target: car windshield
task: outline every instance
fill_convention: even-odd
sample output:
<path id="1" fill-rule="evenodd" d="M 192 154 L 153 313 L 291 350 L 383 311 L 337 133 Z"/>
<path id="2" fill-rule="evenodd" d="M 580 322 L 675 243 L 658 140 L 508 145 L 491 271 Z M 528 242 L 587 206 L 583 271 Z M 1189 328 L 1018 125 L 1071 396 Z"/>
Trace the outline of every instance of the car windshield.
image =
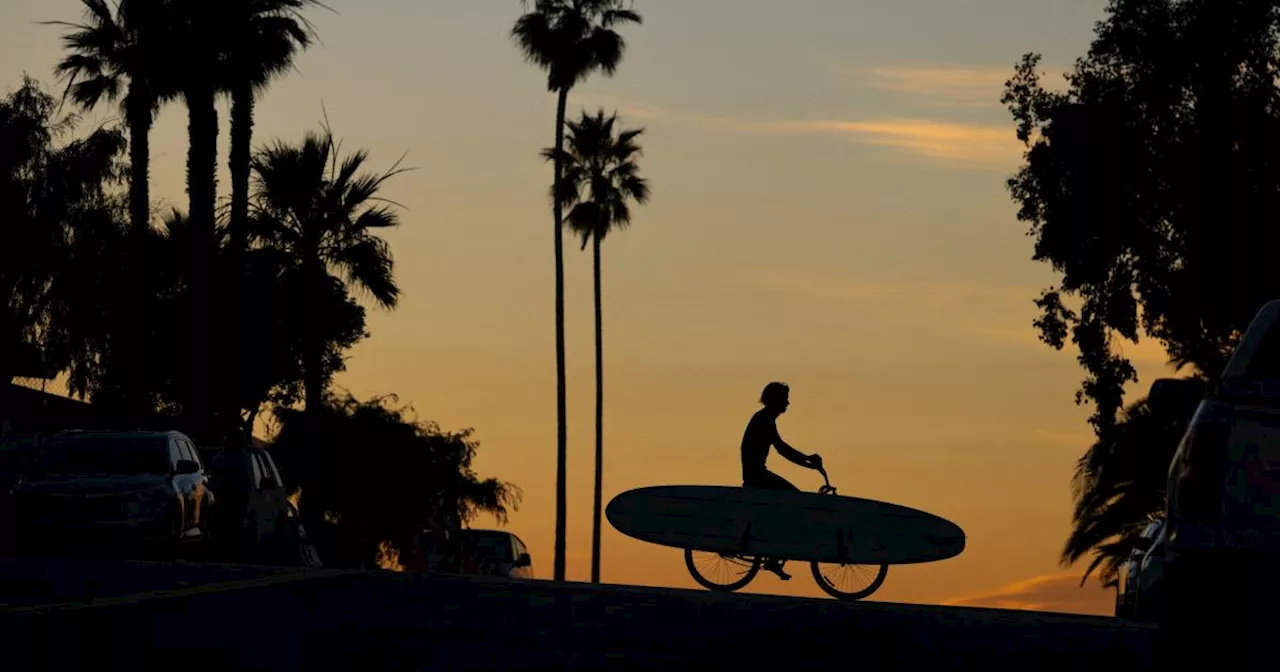
<path id="1" fill-rule="evenodd" d="M 466 544 L 473 549 L 476 556 L 483 558 L 501 562 L 513 562 L 510 540 L 505 535 L 485 534 L 478 534 L 472 533 L 467 537 Z"/>
<path id="2" fill-rule="evenodd" d="M 167 439 L 161 437 L 81 437 L 55 440 L 42 452 L 37 462 L 37 471 L 46 474 L 99 474 L 122 475 L 167 474 L 170 468 Z"/>

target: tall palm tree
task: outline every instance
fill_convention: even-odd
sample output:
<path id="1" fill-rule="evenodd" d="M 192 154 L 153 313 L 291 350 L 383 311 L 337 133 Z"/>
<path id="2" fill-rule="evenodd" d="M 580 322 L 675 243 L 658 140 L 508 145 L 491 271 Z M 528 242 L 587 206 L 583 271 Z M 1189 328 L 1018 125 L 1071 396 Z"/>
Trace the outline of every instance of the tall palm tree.
<path id="1" fill-rule="evenodd" d="M 116 0 L 114 9 L 104 0 L 80 0 L 84 5 L 84 21 L 80 23 L 53 21 L 43 23 L 66 26 L 71 29 L 60 38 L 67 54 L 56 67 L 56 72 L 68 80 L 65 95 L 85 109 L 95 108 L 101 101 L 120 102 L 129 132 L 130 176 L 129 204 L 131 224 L 135 230 L 145 230 L 150 224 L 149 195 L 149 134 L 164 93 L 157 76 L 157 63 L 162 62 L 163 50 L 160 38 L 166 26 L 162 0 Z"/>
<path id="2" fill-rule="evenodd" d="M 636 140 L 644 131 L 640 129 L 623 130 L 614 135 L 618 119 L 616 114 L 606 117 L 603 108 L 593 117 L 584 111 L 577 122 L 568 122 L 567 147 L 558 157 L 553 149 L 543 151 L 546 158 L 559 161 L 565 166 L 562 184 L 565 205 L 573 207 L 568 216 L 568 226 L 581 237 L 583 250 L 590 241 L 593 247 L 593 271 L 595 307 L 596 422 L 591 581 L 596 584 L 600 578 L 600 553 L 603 439 L 603 359 L 601 269 L 601 243 L 612 231 L 626 228 L 632 219 L 628 201 L 644 204 L 649 200 L 650 188 L 646 179 L 640 177 L 636 159 L 643 153 Z"/>
<path id="3" fill-rule="evenodd" d="M 298 52 L 310 46 L 313 35 L 312 27 L 301 12 L 310 5 L 323 6 L 318 0 L 223 0 L 227 32 L 225 39 L 227 49 L 221 75 L 225 78 L 223 88 L 231 95 L 229 169 L 231 180 L 231 197 L 229 227 L 229 267 L 236 280 L 240 298 L 247 294 L 245 259 L 247 251 L 253 117 L 256 98 L 274 78 L 290 68 Z M 247 361 L 243 356 L 245 334 L 245 302 L 239 299 L 224 318 L 228 334 L 223 340 L 228 364 L 224 372 L 231 378 L 226 390 L 240 390 L 245 376 L 253 377 L 252 373 L 244 371 Z M 240 412 L 234 393 L 226 399 L 229 411 Z M 237 432 L 237 438 L 248 441 L 251 425 L 249 431 Z"/>
<path id="4" fill-rule="evenodd" d="M 312 45 L 313 29 L 301 12 L 309 6 L 325 6 L 318 0 L 231 0 L 223 3 L 230 31 L 226 40 L 229 47 L 224 68 L 225 88 L 231 97 L 229 166 L 231 183 L 230 244 L 233 250 L 243 250 L 247 244 L 253 118 L 256 98 L 274 78 L 291 68 L 297 54 Z"/>
<path id="5" fill-rule="evenodd" d="M 252 164 L 257 177 L 253 219 L 254 234 L 264 245 L 273 246 L 286 254 L 305 288 L 301 302 L 323 307 L 334 282 L 344 282 L 348 290 L 365 292 L 381 307 L 394 308 L 401 293 L 394 279 L 392 258 L 388 245 L 378 234 L 380 230 L 399 225 L 398 215 L 378 193 L 387 180 L 403 171 L 398 164 L 380 175 L 360 172 L 369 155 L 362 149 L 339 161 L 339 148 L 328 128 L 322 133 L 308 133 L 300 145 L 277 142 L 256 154 Z M 324 406 L 326 383 L 323 367 L 324 343 L 314 336 L 321 329 L 306 329 L 302 347 L 305 404 L 307 413 L 316 418 Z M 325 319 L 324 311 L 308 309 L 306 313 L 316 320 Z"/>
<path id="6" fill-rule="evenodd" d="M 556 357 L 557 375 L 557 428 L 556 515 L 554 558 L 554 580 L 564 580 L 567 506 L 565 485 L 567 450 L 564 320 L 563 243 L 562 163 L 558 158 L 563 148 L 565 115 L 569 90 L 598 70 L 611 77 L 620 63 L 625 50 L 625 40 L 612 28 L 627 23 L 642 24 L 642 18 L 625 0 L 534 0 L 533 9 L 519 17 L 511 31 L 511 35 L 528 61 L 547 71 L 548 90 L 557 93 L 554 174 L 552 190 L 554 229 Z M 530 0 L 521 0 L 527 10 Z"/>

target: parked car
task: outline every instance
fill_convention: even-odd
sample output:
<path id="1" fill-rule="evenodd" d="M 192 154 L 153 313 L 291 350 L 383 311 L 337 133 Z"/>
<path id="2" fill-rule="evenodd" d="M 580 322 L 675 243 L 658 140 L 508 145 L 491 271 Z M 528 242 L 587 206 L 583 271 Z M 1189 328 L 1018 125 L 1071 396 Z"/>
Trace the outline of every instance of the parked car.
<path id="1" fill-rule="evenodd" d="M 15 535 L 12 505 L 14 490 L 31 469 L 42 443 L 42 434 L 7 434 L 0 437 L 0 555 L 10 555 L 15 551 L 14 542 Z"/>
<path id="2" fill-rule="evenodd" d="M 1221 374 L 1205 383 L 1192 378 L 1157 381 L 1149 398 L 1194 399 L 1199 402 L 1168 469 L 1168 529 L 1165 547 L 1165 590 L 1169 645 L 1180 648 L 1173 658 L 1184 656 L 1189 633 L 1210 628 L 1259 627 L 1269 632 L 1275 621 L 1245 618 L 1249 613 L 1267 613 L 1280 597 L 1274 584 L 1274 568 L 1280 565 L 1280 300 L 1264 305 L 1240 338 Z M 1246 633 L 1233 631 L 1232 637 L 1249 639 Z"/>
<path id="3" fill-rule="evenodd" d="M 466 574 L 475 574 L 516 578 L 535 578 L 532 559 L 524 542 L 513 533 L 499 530 L 463 529 L 457 531 L 455 535 L 458 551 L 458 572 Z"/>
<path id="4" fill-rule="evenodd" d="M 201 458 L 188 437 L 178 431 L 90 431 L 68 430 L 54 434 L 38 455 L 27 476 L 14 491 L 14 517 L 19 550 L 43 552 L 54 546 L 69 544 L 88 551 L 96 548 L 113 552 L 129 542 L 158 542 L 165 546 L 178 542 L 202 540 L 206 534 L 208 513 L 213 500 Z"/>
<path id="5" fill-rule="evenodd" d="M 219 554 L 227 560 L 320 567 L 321 563 L 313 545 L 308 540 L 299 512 L 289 497 L 289 492 L 270 453 L 258 446 L 250 446 L 242 450 L 227 450 L 221 447 L 200 448 L 210 466 L 212 486 L 218 496 L 218 506 L 214 516 L 214 537 Z"/>
<path id="6" fill-rule="evenodd" d="M 1127 560 L 1120 568 L 1115 615 L 1122 618 L 1136 618 L 1136 606 L 1143 588 L 1142 574 L 1143 564 L 1148 552 L 1152 549 L 1154 541 L 1164 528 L 1164 518 L 1159 518 L 1148 523 L 1139 536 Z"/>

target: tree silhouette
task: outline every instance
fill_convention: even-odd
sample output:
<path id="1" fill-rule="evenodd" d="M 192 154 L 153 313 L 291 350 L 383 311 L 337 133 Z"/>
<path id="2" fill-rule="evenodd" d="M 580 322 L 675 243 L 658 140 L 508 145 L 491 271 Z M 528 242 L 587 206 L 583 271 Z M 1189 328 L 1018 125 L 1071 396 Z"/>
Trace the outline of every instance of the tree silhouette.
<path id="1" fill-rule="evenodd" d="M 113 9 L 103 0 L 84 0 L 84 22 L 45 22 L 69 28 L 61 39 L 66 54 L 55 69 L 66 81 L 65 94 L 81 107 L 89 110 L 104 101 L 120 102 L 129 135 L 129 206 L 130 234 L 135 240 L 119 249 L 117 272 L 124 272 L 120 282 L 111 285 L 132 298 L 145 294 L 144 260 L 135 254 L 145 247 L 151 224 L 149 181 L 150 131 L 161 102 L 168 94 L 162 68 L 168 46 L 163 39 L 169 27 L 163 0 L 117 0 Z M 122 302 L 111 314 L 117 317 L 113 330 L 113 358 L 124 369 L 144 367 L 146 358 L 144 315 L 148 315 L 146 302 Z M 140 414 L 147 403 L 139 389 L 122 380 L 113 403 L 125 415 Z"/>
<path id="2" fill-rule="evenodd" d="M 511 35 L 528 61 L 547 71 L 548 90 L 558 95 L 554 148 L 557 157 L 563 151 L 565 116 L 569 90 L 598 70 L 612 77 L 620 63 L 626 47 L 625 39 L 612 28 L 618 25 L 642 22 L 642 17 L 624 0 L 534 0 L 533 10 L 522 15 L 514 24 Z M 554 228 L 556 359 L 557 373 L 557 429 L 556 516 L 554 563 L 554 580 L 563 580 L 565 575 L 566 477 L 567 446 L 564 323 L 563 246 L 562 238 L 563 204 L 555 195 L 561 194 L 563 165 L 555 159 L 552 192 Z M 529 0 L 522 0 L 522 5 L 528 10 Z"/>
<path id="3" fill-rule="evenodd" d="M 622 130 L 615 135 L 616 114 L 606 117 L 602 108 L 594 117 L 583 112 L 578 122 L 568 122 L 567 147 L 560 156 L 552 149 L 544 150 L 544 156 L 553 161 L 558 159 L 564 168 L 560 198 L 564 205 L 572 208 L 568 216 L 568 226 L 581 237 L 583 250 L 589 241 L 593 247 L 593 276 L 595 320 L 596 380 L 596 428 L 591 581 L 598 584 L 600 577 L 600 550 L 603 456 L 603 354 L 601 270 L 601 244 L 611 231 L 626 228 L 632 219 L 628 201 L 645 204 L 651 192 L 647 181 L 639 176 L 639 167 L 636 161 L 642 151 L 636 140 L 643 133 L 643 129 Z"/>
<path id="4" fill-rule="evenodd" d="M 230 231 L 228 269 L 242 289 L 224 316 L 229 333 L 222 339 L 230 365 L 224 369 L 231 377 L 228 389 L 259 388 L 241 377 L 250 376 L 261 382 L 260 372 L 243 365 L 242 350 L 259 350 L 245 321 L 249 316 L 245 310 L 252 297 L 244 290 L 254 287 L 243 259 L 248 247 L 248 227 L 252 151 L 252 134 L 255 100 L 271 81 L 291 67 L 297 53 L 311 45 L 312 30 L 302 13 L 308 6 L 322 6 L 318 0 L 227 0 L 220 3 L 227 32 L 222 38 L 227 50 L 222 68 L 223 88 L 231 95 L 230 144 L 229 169 L 231 178 Z M 249 417 L 255 417 L 261 402 L 251 402 Z M 253 429 L 251 420 L 241 436 L 247 439 Z"/>
<path id="5" fill-rule="evenodd" d="M 1070 338 L 1086 375 L 1076 401 L 1093 405 L 1092 425 L 1102 445 L 1126 441 L 1147 446 L 1141 463 L 1155 475 L 1167 471 L 1164 448 L 1132 437 L 1140 423 L 1118 415 L 1124 404 L 1124 385 L 1137 379 L 1136 371 L 1119 346 L 1146 336 L 1160 341 L 1172 363 L 1206 377 L 1217 376 L 1240 334 L 1264 302 L 1280 293 L 1280 278 L 1271 270 L 1280 232 L 1270 221 L 1280 209 L 1280 165 L 1270 159 L 1280 153 L 1280 90 L 1276 85 L 1280 20 L 1269 3 L 1186 0 L 1112 0 L 1088 53 L 1075 64 L 1063 93 L 1042 86 L 1038 54 L 1025 55 L 1003 95 L 1027 149 L 1023 165 L 1008 185 L 1036 242 L 1034 259 L 1051 264 L 1061 278 L 1036 301 L 1043 312 L 1035 324 L 1043 341 L 1060 350 Z M 1066 558 L 1080 557 L 1081 543 L 1109 552 L 1090 522 L 1106 516 L 1123 521 L 1097 528 L 1116 533 L 1140 524 L 1145 505 L 1105 513 L 1102 498 L 1077 498 L 1077 505 L 1098 510 L 1079 512 Z M 1143 477 L 1133 487 L 1148 487 L 1160 479 Z"/>
<path id="6" fill-rule="evenodd" d="M 388 245 L 378 234 L 383 229 L 397 226 L 400 220 L 388 201 L 377 196 L 385 181 L 402 172 L 398 163 L 382 175 L 360 172 L 369 155 L 361 149 L 340 160 L 332 133 L 326 129 L 323 133 L 308 133 L 301 144 L 294 145 L 278 141 L 258 153 L 252 164 L 257 177 L 253 230 L 262 245 L 282 251 L 302 288 L 300 302 L 305 309 L 306 326 L 302 329 L 302 352 L 306 409 L 317 412 L 323 407 L 328 380 L 324 363 L 326 309 L 338 273 L 348 290 L 366 293 L 380 306 L 393 309 L 401 295 L 393 274 L 393 262 Z"/>
<path id="7" fill-rule="evenodd" d="M 271 446 L 284 477 L 302 489 L 301 509 L 310 535 L 316 538 L 327 564 L 348 565 L 372 561 L 378 541 L 389 540 L 405 551 L 418 525 L 425 525 L 432 519 L 448 519 L 464 525 L 481 513 L 493 514 L 504 525 L 509 511 L 517 508 L 522 494 L 517 486 L 492 478 L 480 479 L 471 466 L 479 447 L 470 429 L 454 432 L 443 431 L 437 424 L 411 418 L 412 409 L 392 407 L 393 395 L 361 402 L 347 395 L 330 399 L 315 418 L 311 410 L 279 409 L 280 432 Z M 307 440 L 316 422 L 330 440 L 319 446 Z"/>
<path id="8" fill-rule="evenodd" d="M 225 40 L 228 46 L 224 68 L 225 87 L 231 96 L 230 147 L 229 165 L 231 180 L 230 244 L 233 250 L 247 249 L 253 117 L 256 99 L 272 80 L 292 67 L 297 53 L 311 45 L 314 33 L 302 13 L 308 6 L 324 6 L 317 0 L 229 0 L 222 3 L 229 32 Z"/>
<path id="9" fill-rule="evenodd" d="M 66 95 L 83 108 L 92 109 L 103 101 L 120 102 L 129 133 L 130 171 L 129 209 L 132 226 L 138 230 L 147 229 L 150 221 L 149 186 L 149 134 L 164 93 L 157 66 L 165 55 L 160 35 L 166 28 L 162 0 L 117 0 L 114 12 L 105 0 L 80 0 L 85 6 L 83 23 L 52 21 L 45 24 L 67 26 L 70 30 L 60 38 L 67 53 L 55 71 L 67 79 Z"/>
<path id="10" fill-rule="evenodd" d="M 122 177 L 118 159 L 125 146 L 124 135 L 111 129 L 99 129 L 84 138 L 55 144 L 75 128 L 75 117 L 55 117 L 56 101 L 35 80 L 24 76 L 23 85 L 0 102 L 0 200 L 0 294 L 6 298 L 0 309 L 0 418 L 4 417 L 7 388 L 14 376 L 44 376 L 64 366 L 68 356 L 66 322 L 59 319 L 61 299 L 82 270 L 68 262 L 75 240 L 74 231 L 97 219 L 112 217 L 110 184 Z"/>

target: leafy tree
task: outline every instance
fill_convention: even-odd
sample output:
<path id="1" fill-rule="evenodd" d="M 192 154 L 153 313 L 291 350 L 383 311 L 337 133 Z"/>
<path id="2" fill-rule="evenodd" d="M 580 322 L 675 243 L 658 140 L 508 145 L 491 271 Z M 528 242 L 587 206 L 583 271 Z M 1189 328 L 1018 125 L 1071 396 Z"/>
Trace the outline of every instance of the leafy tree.
<path id="1" fill-rule="evenodd" d="M 1153 475 L 1134 480 L 1132 487 L 1149 488 L 1167 468 L 1162 435 L 1140 438 L 1140 405 L 1121 418 L 1124 386 L 1138 378 L 1121 345 L 1147 336 L 1160 342 L 1174 364 L 1198 376 L 1215 377 L 1257 309 L 1280 291 L 1280 278 L 1270 271 L 1280 232 L 1270 221 L 1280 207 L 1280 164 L 1271 159 L 1280 151 L 1280 98 L 1276 84 L 1280 19 L 1272 3 L 1259 0 L 1112 0 L 1089 51 L 1067 76 L 1067 91 L 1054 91 L 1042 85 L 1038 54 L 1025 55 L 1004 95 L 1027 151 L 1024 164 L 1008 185 L 1036 242 L 1034 259 L 1050 264 L 1061 278 L 1036 301 L 1043 312 L 1035 324 L 1043 341 L 1060 350 L 1070 338 L 1086 375 L 1076 401 L 1093 405 L 1092 425 L 1101 445 L 1145 445 L 1140 464 Z M 1144 516 L 1157 512 L 1160 498 L 1144 495 L 1133 500 L 1144 504 L 1110 511 L 1105 494 L 1127 486 L 1108 477 L 1124 469 L 1103 469 L 1077 489 L 1077 526 L 1063 560 L 1080 558 L 1083 543 L 1112 558 L 1123 548 L 1102 540 L 1128 538 Z M 1097 453 L 1105 462 L 1124 454 L 1108 448 Z"/>
<path id="2" fill-rule="evenodd" d="M 517 508 L 522 494 L 516 486 L 496 479 L 479 477 L 471 466 L 479 447 L 470 428 L 455 432 L 443 431 L 437 424 L 411 418 L 412 408 L 391 406 L 394 396 L 361 401 L 347 395 L 333 398 L 318 411 L 281 408 L 276 412 L 282 427 L 271 448 L 290 487 L 301 487 L 301 509 L 309 534 L 317 537 L 327 564 L 333 557 L 339 565 L 373 561 L 379 541 L 387 540 L 405 550 L 418 526 L 444 518 L 465 526 L 481 513 L 493 514 L 504 525 L 509 511 Z M 331 440 L 320 446 L 307 440 L 316 422 Z"/>
<path id="3" fill-rule="evenodd" d="M 522 15 L 513 26 L 511 35 L 528 61 L 547 71 L 548 90 L 558 95 L 555 132 L 554 156 L 559 158 L 564 146 L 564 129 L 568 92 L 598 70 L 612 77 L 621 61 L 627 43 L 613 27 L 629 23 L 641 24 L 643 18 L 622 0 L 535 0 L 532 10 Z M 563 250 L 563 203 L 557 196 L 562 193 L 563 164 L 558 158 L 554 162 L 553 198 L 555 281 L 555 312 L 557 379 L 557 428 L 556 521 L 554 571 L 554 580 L 563 580 L 565 575 L 566 475 L 567 446 L 564 323 Z M 522 4 L 527 10 L 529 1 L 522 0 Z"/>
<path id="4" fill-rule="evenodd" d="M 640 177 L 637 160 L 642 150 L 635 140 L 643 133 L 643 129 L 622 130 L 615 134 L 617 114 L 606 117 L 602 109 L 593 117 L 584 112 L 578 121 L 568 123 L 567 150 L 557 156 L 554 149 L 545 150 L 544 156 L 553 160 L 558 159 L 564 167 L 562 201 L 572 208 L 568 217 L 569 227 L 581 237 L 583 249 L 590 242 L 593 247 L 593 272 L 595 304 L 596 396 L 596 437 L 591 582 L 599 582 L 603 455 L 603 354 L 601 270 L 601 243 L 612 231 L 626 228 L 632 219 L 628 200 L 643 204 L 648 201 L 650 190 L 647 180 Z"/>
<path id="5" fill-rule="evenodd" d="M 66 325 L 59 319 L 61 298 L 84 270 L 68 263 L 69 251 L 77 244 L 76 232 L 99 220 L 112 220 L 112 185 L 119 182 L 123 172 L 118 160 L 126 145 L 122 133 L 103 127 L 83 138 L 56 143 L 75 129 L 76 117 L 56 117 L 56 101 L 35 80 L 24 76 L 23 85 L 0 102 L 0 202 L 0 295 L 6 299 L 0 311 L 0 393 L 5 391 L 14 376 L 48 375 L 66 365 L 68 335 L 62 331 Z M 0 394 L 0 413 L 2 417 L 4 397 Z"/>
<path id="6" fill-rule="evenodd" d="M 116 269 L 109 285 L 83 288 L 90 294 L 108 286 L 127 297 L 138 298 L 145 294 L 145 260 L 128 252 L 144 249 L 151 225 L 149 181 L 150 130 L 161 103 L 169 94 L 161 64 L 165 63 L 169 46 L 164 41 L 169 28 L 163 0 L 116 0 L 113 7 L 104 0 L 81 0 L 85 10 L 82 23 L 46 22 L 68 28 L 61 39 L 66 54 L 55 69 L 66 81 L 65 93 L 80 107 L 91 110 L 104 101 L 120 104 L 129 133 L 129 219 L 133 244 L 112 245 Z M 148 351 L 146 347 L 148 305 L 142 301 L 120 301 L 113 310 L 112 357 L 122 370 L 136 370 L 146 366 Z M 139 388 L 123 378 L 115 387 L 114 406 L 129 416 L 143 411 L 148 404 Z M 100 244 L 107 239 L 90 236 Z"/>

